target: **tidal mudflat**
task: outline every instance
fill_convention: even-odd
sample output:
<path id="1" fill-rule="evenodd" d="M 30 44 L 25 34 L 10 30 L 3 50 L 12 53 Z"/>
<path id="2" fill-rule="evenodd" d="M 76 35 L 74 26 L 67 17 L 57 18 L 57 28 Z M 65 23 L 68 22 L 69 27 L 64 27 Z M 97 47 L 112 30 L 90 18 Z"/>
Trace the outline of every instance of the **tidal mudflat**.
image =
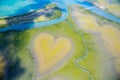
<path id="1" fill-rule="evenodd" d="M 78 8 L 73 8 L 72 14 L 73 14 L 72 16 L 74 20 L 75 20 L 77 25 L 78 25 L 79 29 L 81 29 L 88 32 L 89 33 L 93 35 L 94 35 L 95 38 L 99 38 L 97 39 L 98 41 L 99 42 L 103 44 L 98 44 L 102 46 L 100 47 L 104 47 L 105 51 L 107 51 L 106 55 L 107 54 L 113 56 L 109 59 L 112 61 L 113 61 L 112 58 L 116 58 L 115 60 L 114 62 L 116 65 L 115 65 L 114 65 L 119 72 L 120 68 L 119 64 L 120 62 L 118 62 L 119 60 L 117 58 L 118 57 L 120 56 L 120 35 L 119 35 L 120 33 L 119 28 L 116 27 L 116 25 L 110 25 L 113 23 L 109 24 L 111 23 L 108 21 L 109 23 L 100 23 L 100 20 L 105 20 L 103 19 L 99 19 L 99 17 L 95 16 L 85 13 L 87 11 L 83 9 L 80 10 L 79 6 Z M 115 23 L 118 25 L 119 27 L 119 23 Z M 116 63 L 116 59 L 117 59 L 117 64 Z M 78 6 L 73 6 L 76 7 Z"/>

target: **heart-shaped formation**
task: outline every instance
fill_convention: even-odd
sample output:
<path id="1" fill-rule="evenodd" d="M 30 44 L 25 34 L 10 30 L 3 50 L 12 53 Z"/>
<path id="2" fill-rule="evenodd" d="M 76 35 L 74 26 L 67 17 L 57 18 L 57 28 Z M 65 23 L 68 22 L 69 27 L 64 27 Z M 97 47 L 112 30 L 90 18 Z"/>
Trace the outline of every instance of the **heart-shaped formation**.
<path id="1" fill-rule="evenodd" d="M 53 36 L 47 33 L 41 33 L 41 34 L 37 36 L 34 40 L 33 45 L 37 62 L 37 65 L 39 70 L 41 74 L 45 73 L 55 66 L 56 65 L 67 56 L 70 52 L 72 48 L 72 44 L 70 40 L 68 38 L 64 37 L 60 37 L 56 38 Z"/>

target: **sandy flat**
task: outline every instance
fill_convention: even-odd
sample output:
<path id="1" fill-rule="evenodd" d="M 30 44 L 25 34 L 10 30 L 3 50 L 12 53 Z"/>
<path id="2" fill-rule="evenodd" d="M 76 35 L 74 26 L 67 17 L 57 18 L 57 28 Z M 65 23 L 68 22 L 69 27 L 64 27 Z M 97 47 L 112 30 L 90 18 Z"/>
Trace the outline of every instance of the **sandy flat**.
<path id="1" fill-rule="evenodd" d="M 60 37 L 56 38 L 53 36 L 47 33 L 42 33 L 37 36 L 36 37 L 34 40 L 33 45 L 35 53 L 34 53 L 36 56 L 38 64 L 38 66 L 40 73 L 45 73 L 51 69 L 52 68 L 66 56 L 68 55 L 71 50 L 72 46 L 71 42 L 68 38 L 64 37 Z"/>
<path id="2" fill-rule="evenodd" d="M 44 15 L 42 16 L 40 16 L 35 19 L 34 18 L 34 22 L 45 21 L 46 20 L 50 20 Z"/>
<path id="3" fill-rule="evenodd" d="M 8 24 L 7 23 L 7 21 L 5 20 L 0 20 L 0 25 Z"/>
<path id="4" fill-rule="evenodd" d="M 109 25 L 98 25 L 98 24 L 95 17 L 90 15 L 85 15 L 79 12 L 75 12 L 75 11 L 72 13 L 76 15 L 72 15 L 79 21 L 77 22 L 81 25 L 79 27 L 84 30 L 91 31 L 92 32 L 96 32 L 100 34 L 101 34 L 101 36 L 103 39 L 105 43 L 106 48 L 107 47 L 114 57 L 116 57 L 120 56 L 120 31 L 113 26 Z"/>
<path id="5" fill-rule="evenodd" d="M 104 25 L 102 29 L 100 29 L 100 30 L 102 34 L 101 35 L 105 42 L 106 46 L 107 47 L 114 57 L 116 57 L 120 56 L 120 31 L 115 28 L 115 27 L 108 25 Z"/>
<path id="6" fill-rule="evenodd" d="M 80 12 L 80 10 L 78 10 L 75 8 L 74 7 L 72 12 L 74 20 L 76 20 L 78 27 L 81 29 L 91 33 L 96 33 L 96 36 L 100 36 L 100 37 L 103 42 L 103 43 L 102 45 L 106 48 L 108 52 L 110 52 L 113 57 L 115 58 L 120 57 L 120 31 L 114 26 L 107 24 L 99 25 L 97 22 L 96 17 L 93 16 L 88 14 L 89 15 L 85 15 Z"/>
<path id="7" fill-rule="evenodd" d="M 99 4 L 106 7 L 108 10 L 110 12 L 120 17 L 120 5 L 114 4 L 116 3 L 112 4 L 110 4 L 106 1 L 108 0 L 99 0 L 97 1 L 98 3 Z"/>

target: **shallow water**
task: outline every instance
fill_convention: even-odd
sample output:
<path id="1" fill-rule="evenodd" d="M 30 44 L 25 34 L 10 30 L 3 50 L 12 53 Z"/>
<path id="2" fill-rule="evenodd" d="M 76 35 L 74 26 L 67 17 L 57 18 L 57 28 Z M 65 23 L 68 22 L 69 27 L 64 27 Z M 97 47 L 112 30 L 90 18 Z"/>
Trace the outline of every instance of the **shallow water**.
<path id="1" fill-rule="evenodd" d="M 31 11 L 33 11 L 43 7 L 44 6 L 50 3 L 50 0 L 0 0 L 0 17 L 11 16 L 18 15 L 30 12 Z"/>
<path id="2" fill-rule="evenodd" d="M 9 16 L 9 15 L 19 15 L 19 14 L 23 14 L 24 13 L 30 12 L 31 10 L 36 10 L 48 4 L 52 3 L 57 4 L 59 8 L 60 7 L 61 8 L 62 16 L 53 20 L 45 21 L 44 22 L 30 22 L 31 23 L 17 24 L 17 25 L 13 25 L 2 29 L 0 29 L 0 32 L 4 32 L 9 30 L 24 30 L 24 29 L 28 29 L 28 28 L 39 28 L 39 27 L 48 26 L 48 25 L 56 24 L 58 23 L 65 20 L 67 18 L 68 15 L 68 9 L 67 9 L 68 5 L 71 5 L 71 4 L 76 4 L 84 8 L 89 10 L 90 12 L 94 13 L 102 17 L 103 17 L 112 21 L 114 21 L 120 23 L 120 18 L 118 18 L 113 15 L 112 15 L 98 8 L 98 7 L 94 6 L 92 3 L 86 1 L 83 1 L 83 0 L 29 0 L 30 1 L 26 0 L 24 1 L 24 0 L 19 0 L 18 2 L 17 0 L 12 0 L 13 2 L 12 4 L 14 4 L 14 7 L 16 5 L 17 8 L 16 9 L 8 10 L 8 13 L 7 12 L 5 12 L 5 10 L 1 10 L 2 11 L 3 11 L 2 13 L 0 13 L 0 16 L 4 17 L 4 16 Z M 9 1 L 8 2 L 7 1 L 3 1 L 4 4 L 3 4 L 3 7 L 1 7 L 2 5 L 0 5 L 0 9 L 5 7 L 4 6 L 9 4 L 9 7 L 11 2 L 9 3 Z M 22 7 L 20 6 L 20 1 L 26 4 L 21 4 L 24 5 L 24 7 L 23 6 Z M 17 6 L 20 6 L 20 7 L 17 7 Z M 28 3 L 26 1 L 28 1 Z M 19 5 L 16 4 L 19 4 Z M 7 2 L 5 3 L 5 2 Z M 2 2 L 2 1 L 1 1 Z M 0 3 L 1 4 L 1 3 Z M 89 9 L 88 8 L 89 8 Z M 4 13 L 3 12 L 4 12 Z"/>

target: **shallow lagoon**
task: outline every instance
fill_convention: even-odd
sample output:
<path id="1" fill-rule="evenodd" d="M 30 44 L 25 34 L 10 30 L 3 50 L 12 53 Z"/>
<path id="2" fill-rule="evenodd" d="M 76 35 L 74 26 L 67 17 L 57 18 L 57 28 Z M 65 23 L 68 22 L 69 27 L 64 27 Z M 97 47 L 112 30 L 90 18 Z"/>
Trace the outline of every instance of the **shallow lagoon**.
<path id="1" fill-rule="evenodd" d="M 36 10 L 43 7 L 44 6 L 50 3 L 50 0 L 0 0 L 0 17 L 10 16 L 19 15 L 24 13 L 28 13 L 28 12 Z"/>
<path id="2" fill-rule="evenodd" d="M 24 5 L 25 6 L 19 7 L 16 9 L 13 8 L 13 10 L 8 10 L 8 13 L 3 10 L 2 11 L 1 9 L 2 13 L 0 13 L 0 17 L 3 16 L 1 17 L 17 15 L 29 12 L 32 10 L 32 11 L 35 10 L 36 10 L 43 7 L 44 6 L 48 5 L 46 4 L 52 4 L 50 3 L 56 4 L 61 8 L 62 16 L 58 18 L 52 20 L 41 22 L 32 22 L 25 24 L 23 24 L 13 25 L 3 29 L 0 29 L 0 32 L 4 32 L 10 30 L 22 30 L 30 28 L 37 28 L 50 25 L 58 23 L 65 20 L 67 18 L 68 14 L 68 6 L 72 4 L 76 4 L 84 8 L 89 10 L 91 12 L 96 14 L 109 20 L 114 21 L 120 23 L 120 19 L 116 17 L 115 16 L 108 13 L 100 9 L 91 3 L 84 0 L 41 0 L 43 1 L 35 0 L 29 0 L 28 2 L 22 0 L 18 1 L 14 0 L 12 0 L 15 5 L 17 6 L 21 5 L 19 3 L 20 1 L 23 2 L 27 2 Z M 10 3 L 6 1 L 3 1 L 3 6 L 1 5 L 2 3 L 0 3 L 1 7 L 0 5 L 1 8 L 0 9 L 4 8 L 5 4 L 6 6 L 9 5 L 10 7 Z M 4 15 L 2 14 L 4 12 Z M 5 3 L 6 2 L 8 3 Z M 20 5 L 17 5 L 18 4 Z"/>

